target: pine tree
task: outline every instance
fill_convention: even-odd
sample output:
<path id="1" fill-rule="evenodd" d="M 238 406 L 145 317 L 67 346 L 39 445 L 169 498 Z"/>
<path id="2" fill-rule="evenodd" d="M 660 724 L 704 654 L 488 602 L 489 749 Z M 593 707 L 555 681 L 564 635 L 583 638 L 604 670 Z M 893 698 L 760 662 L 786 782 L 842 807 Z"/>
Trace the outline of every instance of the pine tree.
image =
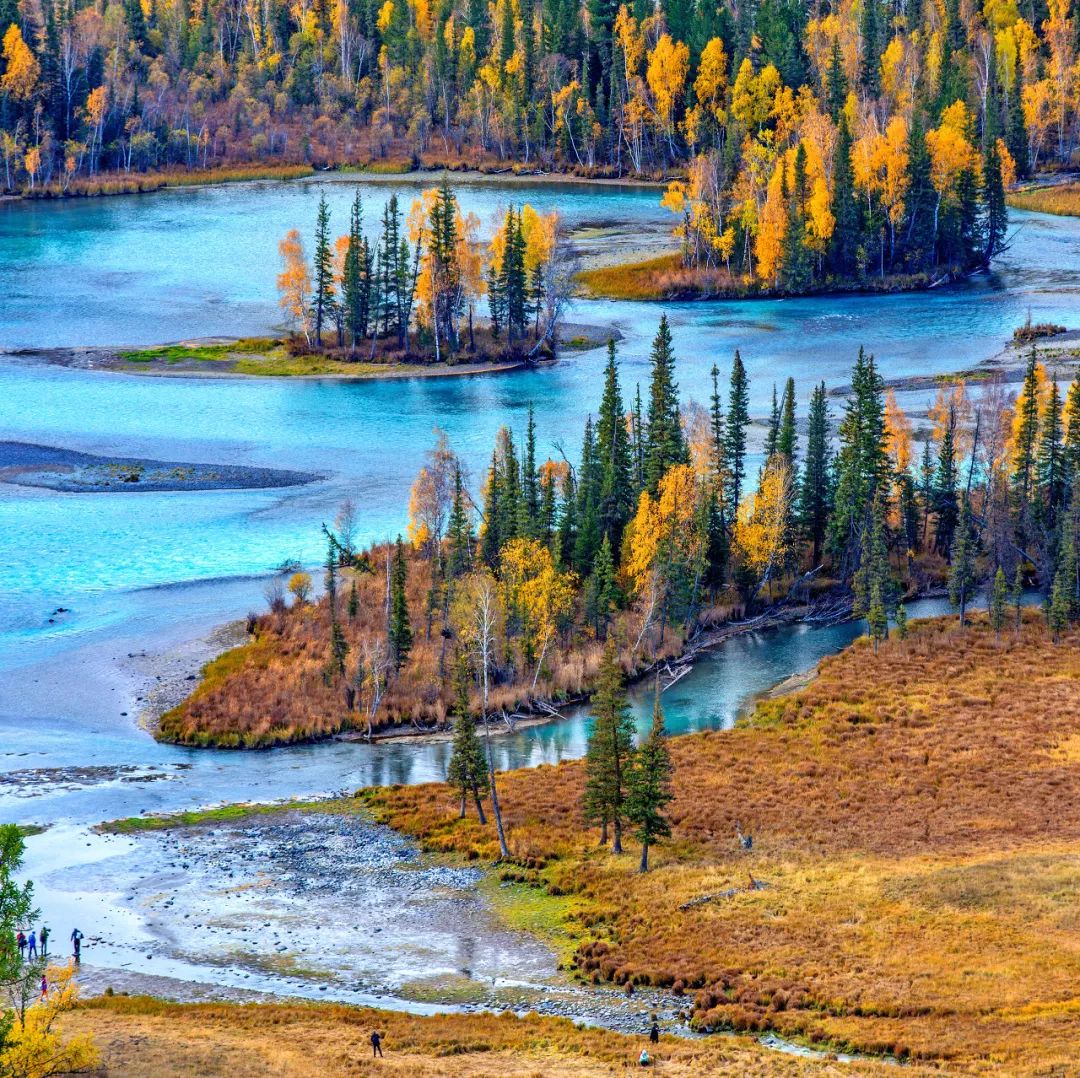
<path id="1" fill-rule="evenodd" d="M 413 638 L 406 595 L 407 575 L 407 568 L 402 541 L 399 535 L 396 544 L 391 584 L 390 622 L 389 642 L 395 670 L 400 670 L 412 648 Z"/>
<path id="2" fill-rule="evenodd" d="M 1001 168 L 1001 160 L 996 141 L 990 143 L 990 147 L 984 157 L 984 185 L 983 200 L 985 208 L 985 219 L 984 226 L 985 244 L 983 258 L 986 264 L 1002 250 L 1007 232 L 1007 208 Z"/>
<path id="3" fill-rule="evenodd" d="M 1023 599 L 1025 580 L 1024 576 L 1023 561 L 1017 563 L 1010 595 L 1014 611 L 1014 624 L 1015 632 L 1019 635 L 1022 625 L 1022 619 Z"/>
<path id="4" fill-rule="evenodd" d="M 587 820 L 602 825 L 601 842 L 606 842 L 607 825 L 611 824 L 613 836 L 613 852 L 621 853 L 627 783 L 633 751 L 633 723 L 626 700 L 623 675 L 618 659 L 615 642 L 609 637 L 598 672 L 597 687 L 592 699 L 593 724 L 586 757 L 586 779 L 583 800 L 583 809 Z"/>
<path id="5" fill-rule="evenodd" d="M 742 496 L 745 477 L 746 433 L 750 422 L 749 413 L 749 389 L 746 371 L 737 349 L 733 359 L 728 400 L 728 412 L 724 433 L 724 467 L 725 487 L 724 496 L 729 524 L 734 520 Z"/>
<path id="6" fill-rule="evenodd" d="M 480 544 L 480 554 L 484 562 L 492 568 L 497 566 L 503 538 L 500 534 L 500 522 L 504 515 L 500 500 L 499 464 L 497 452 L 493 450 L 487 481 L 484 488 L 483 529 Z"/>
<path id="7" fill-rule="evenodd" d="M 1080 373 L 1071 384 L 1067 394 L 1063 420 L 1063 450 L 1062 454 L 1063 482 L 1066 497 L 1072 500 L 1074 485 L 1080 477 Z"/>
<path id="8" fill-rule="evenodd" d="M 796 152 L 793 173 L 789 186 L 787 223 L 782 242 L 782 258 L 781 275 L 786 291 L 797 294 L 806 291 L 813 281 L 813 267 L 810 250 L 806 244 L 807 237 L 805 215 L 806 189 L 806 151 L 801 141 Z"/>
<path id="9" fill-rule="evenodd" d="M 1062 432 L 1062 411 L 1060 394 L 1056 378 L 1051 378 L 1049 394 L 1039 433 L 1037 456 L 1037 470 L 1040 496 L 1036 514 L 1051 531 L 1055 526 L 1059 510 L 1064 502 L 1066 489 Z"/>
<path id="10" fill-rule="evenodd" d="M 966 609 L 970 592 L 976 581 L 975 572 L 976 540 L 972 527 L 971 512 L 966 496 L 962 501 L 951 550 L 948 586 L 950 602 L 959 608 L 960 626 L 966 625 Z"/>
<path id="11" fill-rule="evenodd" d="M 955 455 L 955 414 L 950 406 L 948 422 L 941 440 L 933 495 L 936 517 L 935 548 L 939 554 L 949 557 L 958 520 L 957 491 L 958 482 Z"/>
<path id="12" fill-rule="evenodd" d="M 322 330 L 324 322 L 332 316 L 334 302 L 334 285 L 333 262 L 329 231 L 329 211 L 325 195 L 321 195 L 319 203 L 316 226 L 315 247 L 313 259 L 313 312 L 316 347 L 322 347 Z"/>
<path id="13" fill-rule="evenodd" d="M 453 580 L 463 575 L 471 569 L 472 557 L 472 529 L 460 466 L 455 463 L 453 498 L 447 528 L 449 547 L 446 572 L 449 579 Z"/>
<path id="14" fill-rule="evenodd" d="M 1007 616 L 1008 585 L 1004 571 L 999 565 L 993 578 L 989 606 L 989 619 L 991 628 L 999 639 L 1004 628 Z"/>
<path id="15" fill-rule="evenodd" d="M 534 412 L 531 402 L 528 408 L 525 451 L 522 463 L 522 475 L 521 484 L 522 494 L 521 503 L 522 517 L 519 530 L 524 537 L 537 538 L 541 527 L 540 512 L 540 491 L 536 465 L 536 438 Z"/>
<path id="16" fill-rule="evenodd" d="M 578 471 L 576 519 L 577 527 L 573 552 L 572 565 L 581 577 L 586 577 L 592 572 L 594 559 L 600 544 L 601 531 L 600 522 L 600 499 L 602 478 L 596 452 L 592 419 L 590 415 L 586 421 L 580 465 Z"/>
<path id="17" fill-rule="evenodd" d="M 1026 178 L 1030 172 L 1028 149 L 1028 137 L 1023 114 L 1022 103 L 1023 79 L 1022 64 L 1016 63 L 1014 83 L 1008 99 L 1005 142 L 1015 163 L 1017 178 Z"/>
<path id="18" fill-rule="evenodd" d="M 865 0 L 862 9 L 860 32 L 861 44 L 859 70 L 859 85 L 867 97 L 875 97 L 880 94 L 881 32 L 881 15 L 879 9 L 878 0 Z"/>
<path id="19" fill-rule="evenodd" d="M 1020 398 L 1017 405 L 1018 413 L 1014 436 L 1013 467 L 1011 482 L 1014 508 L 1021 545 L 1025 541 L 1030 524 L 1031 507 L 1037 475 L 1037 452 L 1039 417 L 1039 383 L 1037 367 L 1037 353 L 1033 346 L 1028 362 Z"/>
<path id="20" fill-rule="evenodd" d="M 848 91 L 848 85 L 841 52 L 839 35 L 834 35 L 832 41 L 832 47 L 826 81 L 825 94 L 825 103 L 830 116 L 834 122 L 838 122 L 847 99 Z"/>
<path id="21" fill-rule="evenodd" d="M 806 459 L 804 465 L 800 492 L 799 517 L 803 533 L 810 540 L 812 568 L 819 565 L 831 509 L 831 494 L 829 448 L 830 436 L 827 396 L 824 381 L 812 390 L 808 417 Z"/>
<path id="22" fill-rule="evenodd" d="M 366 338 L 368 317 L 367 302 L 367 282 L 365 242 L 362 231 L 362 199 L 358 188 L 351 207 L 349 232 L 341 282 L 344 323 L 350 354 L 355 354 L 358 341 Z"/>
<path id="23" fill-rule="evenodd" d="M 871 582 L 867 615 L 868 630 L 873 643 L 874 652 L 877 653 L 880 642 L 886 640 L 888 636 L 888 616 L 881 581 L 876 578 Z"/>
<path id="24" fill-rule="evenodd" d="M 488 766 L 469 705 L 469 668 L 467 659 L 462 654 L 455 663 L 454 680 L 455 697 L 452 752 L 448 767 L 447 782 L 460 792 L 460 818 L 465 819 L 467 799 L 471 793 L 475 804 L 479 821 L 483 825 L 486 821 L 482 800 L 490 789 Z"/>
<path id="25" fill-rule="evenodd" d="M 355 620 L 359 613 L 359 598 L 355 580 L 353 580 L 350 587 L 349 597 L 347 603 L 347 613 L 350 620 Z"/>
<path id="26" fill-rule="evenodd" d="M 608 623 L 616 605 L 617 596 L 612 549 L 608 537 L 604 534 L 594 561 L 593 570 L 586 584 L 585 597 L 585 616 L 593 625 L 598 639 L 605 639 Z"/>
<path id="27" fill-rule="evenodd" d="M 655 495 L 661 479 L 671 466 L 688 462 L 688 453 L 682 431 L 678 397 L 678 386 L 674 376 L 675 363 L 670 330 L 665 313 L 661 319 L 651 352 L 651 379 L 644 456 L 644 476 L 646 488 Z"/>
<path id="28" fill-rule="evenodd" d="M 835 222 L 831 243 L 829 262 L 832 272 L 838 276 L 848 276 L 856 269 L 857 251 L 861 242 L 861 206 L 856 200 L 853 165 L 851 159 L 852 138 L 845 113 L 841 112 L 834 158 L 834 177 L 832 205 L 831 209 Z"/>
<path id="29" fill-rule="evenodd" d="M 596 452 L 600 477 L 599 526 L 613 551 L 620 548 L 623 531 L 634 507 L 632 486 L 630 444 L 626 427 L 625 414 L 619 382 L 614 340 L 608 340 L 608 358 L 604 374 L 604 385 L 596 427 Z"/>
<path id="30" fill-rule="evenodd" d="M 898 638 L 902 641 L 906 639 L 908 634 L 908 618 L 905 604 L 900 603 L 897 608 L 895 616 L 895 625 Z"/>
<path id="31" fill-rule="evenodd" d="M 793 378 L 788 377 L 781 403 L 776 449 L 776 452 L 783 456 L 794 471 L 795 463 L 797 438 L 795 408 L 795 388 Z"/>
<path id="32" fill-rule="evenodd" d="M 671 836 L 671 826 L 663 812 L 674 796 L 671 784 L 673 766 L 667 747 L 663 713 L 660 700 L 659 682 L 657 682 L 652 725 L 648 736 L 638 749 L 629 779 L 626 811 L 627 821 L 636 826 L 635 838 L 643 845 L 639 870 L 642 874 L 648 871 L 650 847 L 659 839 Z"/>
<path id="33" fill-rule="evenodd" d="M 772 400 L 769 421 L 764 448 L 765 460 L 769 461 L 776 454 L 780 424 L 780 407 L 775 382 L 772 388 Z"/>

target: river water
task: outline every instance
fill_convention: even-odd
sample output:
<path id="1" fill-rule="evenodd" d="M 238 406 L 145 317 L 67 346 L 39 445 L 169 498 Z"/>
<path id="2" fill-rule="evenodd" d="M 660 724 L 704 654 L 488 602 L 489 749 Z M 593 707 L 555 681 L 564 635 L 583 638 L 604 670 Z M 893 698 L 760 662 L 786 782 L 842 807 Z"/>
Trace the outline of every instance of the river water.
<path id="1" fill-rule="evenodd" d="M 214 627 L 259 606 L 267 571 L 288 557 L 313 564 L 322 555 L 318 526 L 349 495 L 360 508 L 362 540 L 378 539 L 404 530 L 407 490 L 438 425 L 478 473 L 501 423 L 522 430 L 528 405 L 534 405 L 542 451 L 575 454 L 585 416 L 599 400 L 603 352 L 568 356 L 550 369 L 488 376 L 367 382 L 154 378 L 54 367 L 19 354 L 0 355 L 0 436 L 86 451 L 157 459 L 282 467 L 322 473 L 320 482 L 287 490 L 184 493 L 64 494 L 0 485 L 0 819 L 54 825 L 30 843 L 30 870 L 44 882 L 42 906 L 63 924 L 104 874 L 115 918 L 124 876 L 146 849 L 129 841 L 107 853 L 86 829 L 99 820 L 231 801 L 317 795 L 374 783 L 415 782 L 444 777 L 447 745 L 333 743 L 246 754 L 160 746 L 134 723 L 150 679 L 138 658 L 144 651 L 182 653 Z M 133 197 L 51 203 L 0 203 L 0 351 L 54 346 L 144 344 L 197 336 L 267 332 L 278 320 L 274 291 L 277 240 L 289 226 L 310 229 L 320 191 L 326 191 L 337 227 L 345 222 L 353 184 L 322 181 L 213 187 Z M 763 414 L 774 382 L 793 375 L 801 403 L 815 381 L 843 385 L 859 345 L 875 352 L 887 377 L 954 371 L 992 357 L 1025 317 L 1075 326 L 1080 308 L 1080 220 L 1015 214 L 1013 243 L 991 276 L 929 294 L 669 305 L 683 395 L 705 401 L 712 362 L 725 369 L 738 346 L 752 378 L 751 410 Z M 798 627 L 737 638 L 703 661 L 664 696 L 672 732 L 726 726 L 755 694 L 850 642 L 856 626 Z M 509 199 L 560 210 L 569 226 L 591 232 L 590 241 L 633 252 L 671 225 L 654 189 L 558 184 L 500 186 L 489 183 L 462 185 L 461 203 L 488 225 Z M 619 329 L 624 390 L 647 378 L 649 345 L 660 313 L 656 305 L 580 301 L 572 320 Z M 568 719 L 498 739 L 499 766 L 522 766 L 581 756 L 589 719 L 579 711 Z M 369 221 L 393 185 L 365 181 Z M 635 715 L 644 726 L 651 703 L 635 697 Z M 420 186 L 401 182 L 394 187 L 408 202 Z"/>

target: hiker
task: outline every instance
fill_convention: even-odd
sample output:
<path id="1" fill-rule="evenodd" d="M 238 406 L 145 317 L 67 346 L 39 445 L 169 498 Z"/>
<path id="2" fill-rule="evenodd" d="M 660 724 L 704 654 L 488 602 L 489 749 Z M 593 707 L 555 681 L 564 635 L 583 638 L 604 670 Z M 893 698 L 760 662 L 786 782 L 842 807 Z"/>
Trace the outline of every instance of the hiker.
<path id="1" fill-rule="evenodd" d="M 47 926 L 43 925 L 40 931 L 39 936 L 41 955 L 42 959 L 47 958 L 47 943 L 49 932 Z"/>
<path id="2" fill-rule="evenodd" d="M 649 1034 L 649 1040 L 654 1045 L 658 1044 L 660 1031 L 657 1023 L 654 1019 Z"/>
<path id="3" fill-rule="evenodd" d="M 370 1039 L 373 1050 L 373 1057 L 383 1057 L 383 1052 L 381 1046 L 381 1036 L 376 1030 L 371 1033 Z"/>
<path id="4" fill-rule="evenodd" d="M 20 954 L 20 962 L 24 960 L 26 947 L 27 943 L 25 934 L 20 930 L 19 930 L 16 937 L 17 946 Z"/>
<path id="5" fill-rule="evenodd" d="M 28 953 L 27 955 L 28 961 L 35 961 L 38 956 L 37 937 L 35 931 L 31 930 L 28 939 Z"/>
<path id="6" fill-rule="evenodd" d="M 39 1001 L 42 1002 L 46 1001 L 48 993 L 48 984 L 46 975 L 42 974 L 40 985 L 40 992 Z"/>
<path id="7" fill-rule="evenodd" d="M 73 952 L 76 963 L 81 960 L 81 941 L 83 937 L 83 933 L 76 928 L 72 930 L 71 939 L 73 946 Z"/>
<path id="8" fill-rule="evenodd" d="M 646 1049 L 643 1048 L 639 1057 L 639 1066 L 644 1067 L 648 1067 L 652 1062 Z"/>

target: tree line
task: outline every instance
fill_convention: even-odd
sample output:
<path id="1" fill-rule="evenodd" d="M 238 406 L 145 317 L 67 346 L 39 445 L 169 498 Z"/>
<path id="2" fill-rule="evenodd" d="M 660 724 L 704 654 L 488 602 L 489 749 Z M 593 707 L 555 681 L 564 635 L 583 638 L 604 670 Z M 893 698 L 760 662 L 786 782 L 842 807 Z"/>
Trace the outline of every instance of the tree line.
<path id="1" fill-rule="evenodd" d="M 351 206 L 348 232 L 332 240 L 326 195 L 320 197 L 311 260 L 298 229 L 290 230 L 278 245 L 283 267 L 277 279 L 281 309 L 310 348 L 335 347 L 348 358 L 374 358 L 385 351 L 408 352 L 413 329 L 417 348 L 429 350 L 436 361 L 478 350 L 475 311 L 480 298 L 487 297 L 489 317 L 484 326 L 485 351 L 493 347 L 504 354 L 552 355 L 558 325 L 570 294 L 571 272 L 557 213 L 541 214 L 527 204 L 505 209 L 486 247 L 478 237 L 480 222 L 474 214 L 464 214 L 445 177 L 439 187 L 425 191 L 404 217 L 396 193 L 384 204 L 377 240 L 364 233 L 362 196 L 358 189 Z"/>
<path id="2" fill-rule="evenodd" d="M 905 595 L 946 586 L 963 623 L 981 588 L 996 632 L 1017 623 L 1024 589 L 1036 587 L 1044 593 L 1047 628 L 1055 640 L 1080 614 L 1080 574 L 1076 546 L 1080 509 L 1080 375 L 1064 391 L 1032 350 L 1018 394 L 999 380 L 985 381 L 975 399 L 961 380 L 941 387 L 929 410 L 920 453 L 912 423 L 884 383 L 873 356 L 859 350 L 839 415 L 823 382 L 812 388 L 803 419 L 792 377 L 775 389 L 760 453 L 750 442 L 749 377 L 737 350 L 725 379 L 713 364 L 708 404 L 680 399 L 671 329 L 663 316 L 652 345 L 649 383 L 625 399 L 614 342 L 609 347 L 600 402 L 584 426 L 580 456 L 572 463 L 561 451 L 543 460 L 531 408 L 521 437 L 501 427 L 476 498 L 461 460 L 441 435 L 410 491 L 408 540 L 386 547 L 385 638 L 376 670 L 366 643 L 351 674 L 342 622 L 355 616 L 355 584 L 348 604 L 338 601 L 337 566 L 378 571 L 337 532 L 328 532 L 327 578 L 331 616 L 327 685 L 358 686 L 375 711 L 398 679 L 414 675 L 409 654 L 426 639 L 431 659 L 423 690 L 442 696 L 456 729 L 451 778 L 461 793 L 461 812 L 489 797 L 504 850 L 488 723 L 508 716 L 506 700 L 534 703 L 539 695 L 573 683 L 592 694 L 594 718 L 584 808 L 616 848 L 628 821 L 646 844 L 662 836 L 665 783 L 662 719 L 658 717 L 648 752 L 633 749 L 624 680 L 683 650 L 704 629 L 771 603 L 813 603 L 864 619 L 875 646 L 893 631 L 906 635 Z M 559 681 L 557 673 L 577 662 L 577 681 Z M 410 583 L 425 581 L 423 597 Z"/>
<path id="3" fill-rule="evenodd" d="M 715 244 L 720 255 L 765 231 L 757 261 L 769 262 L 787 216 L 804 220 L 811 264 L 835 227 L 846 239 L 834 258 L 866 261 L 938 259 L 959 242 L 973 185 L 992 203 L 997 179 L 1069 159 L 1078 138 L 1077 21 L 1069 0 L 974 5 L 844 0 L 822 7 L 784 1 L 670 0 L 617 4 L 608 0 L 328 0 L 239 4 L 224 0 L 0 0 L 0 127 L 7 188 L 62 188 L 108 169 L 128 172 L 244 161 L 345 163 L 374 158 L 517 161 L 538 167 L 642 174 L 698 162 L 716 183 L 708 198 L 710 223 L 694 223 L 695 242 Z M 916 202 L 916 232 L 909 235 L 905 217 Z M 848 215 L 866 214 L 864 227 L 852 228 Z M 805 154 L 805 178 L 797 174 L 799 148 Z"/>

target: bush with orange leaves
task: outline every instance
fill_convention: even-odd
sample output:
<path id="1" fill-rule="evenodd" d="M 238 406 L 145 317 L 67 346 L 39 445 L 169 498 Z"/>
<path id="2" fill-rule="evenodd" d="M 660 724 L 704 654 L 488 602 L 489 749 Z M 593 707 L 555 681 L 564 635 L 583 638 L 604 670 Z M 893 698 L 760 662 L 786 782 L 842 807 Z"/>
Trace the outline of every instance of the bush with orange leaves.
<path id="1" fill-rule="evenodd" d="M 500 798 L 515 866 L 505 874 L 572 897 L 567 929 L 578 942 L 577 968 L 588 979 L 664 986 L 692 995 L 695 1020 L 706 1028 L 771 1029 L 816 1041 L 947 1062 L 957 1070 L 1022 1074 L 1069 1063 L 1080 1040 L 1075 900 L 1080 878 L 1080 632 L 1053 646 L 1040 619 L 1031 613 L 1019 635 L 994 636 L 983 619 L 962 632 L 952 618 L 917 624 L 906 641 L 889 640 L 876 656 L 864 640 L 822 663 L 818 678 L 794 695 L 761 703 L 752 718 L 735 729 L 672 739 L 675 799 L 669 809 L 674 835 L 646 877 L 634 872 L 636 857 L 612 858 L 584 827 L 579 808 L 584 768 L 576 762 L 500 775 Z M 471 819 L 457 822 L 454 793 L 432 785 L 366 792 L 379 817 L 439 849 L 484 859 L 495 855 L 493 831 Z M 754 835 L 750 852 L 736 840 L 738 829 Z"/>

